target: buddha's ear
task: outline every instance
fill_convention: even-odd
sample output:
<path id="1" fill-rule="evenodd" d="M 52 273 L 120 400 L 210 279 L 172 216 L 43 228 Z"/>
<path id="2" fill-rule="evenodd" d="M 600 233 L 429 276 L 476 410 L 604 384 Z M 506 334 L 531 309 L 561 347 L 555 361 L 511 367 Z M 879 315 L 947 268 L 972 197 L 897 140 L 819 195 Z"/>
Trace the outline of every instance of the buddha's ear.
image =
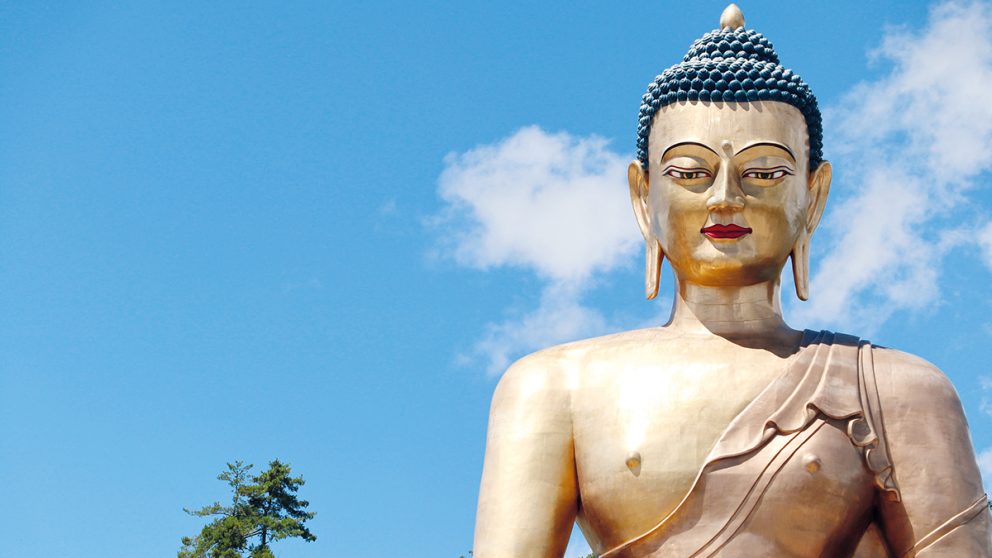
<path id="1" fill-rule="evenodd" d="M 806 227 L 809 235 L 811 235 L 817 227 L 823 213 L 830 188 L 832 176 L 832 169 L 831 164 L 827 161 L 823 161 L 813 173 L 809 176 L 808 191 L 809 198 L 806 219 Z"/>
<path id="2" fill-rule="evenodd" d="M 654 236 L 651 230 L 651 214 L 649 210 L 649 193 L 650 189 L 649 174 L 643 167 L 640 161 L 634 160 L 628 167 L 628 181 L 632 204 L 636 219 L 646 242 L 645 294 L 648 299 L 654 299 L 659 291 L 660 277 L 660 271 L 664 255 L 659 241 Z"/>
<path id="3" fill-rule="evenodd" d="M 643 167 L 640 161 L 635 160 L 628 165 L 628 182 L 633 210 L 639 227 L 645 239 L 651 238 L 650 225 L 650 214 L 648 210 L 649 188 L 649 173 Z"/>
<path id="4" fill-rule="evenodd" d="M 791 255 L 795 286 L 798 298 L 804 301 L 809 299 L 809 257 L 810 239 L 822 216 L 829 190 L 832 176 L 832 170 L 829 162 L 823 161 L 809 177 L 808 186 L 808 202 L 805 227 L 800 230 L 792 250 Z"/>

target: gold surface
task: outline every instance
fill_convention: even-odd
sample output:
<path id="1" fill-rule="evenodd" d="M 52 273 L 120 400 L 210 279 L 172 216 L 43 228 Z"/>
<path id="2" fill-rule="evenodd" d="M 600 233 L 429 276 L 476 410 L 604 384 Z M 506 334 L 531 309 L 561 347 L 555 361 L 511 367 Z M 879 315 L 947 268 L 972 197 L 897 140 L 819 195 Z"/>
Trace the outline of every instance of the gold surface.
<path id="1" fill-rule="evenodd" d="M 736 4 L 730 3 L 722 13 L 720 19 L 720 28 L 727 28 L 736 29 L 736 28 L 745 26 L 745 20 L 743 14 L 740 9 Z"/>
<path id="2" fill-rule="evenodd" d="M 671 105 L 656 115 L 650 138 L 648 171 L 632 162 L 628 175 L 634 212 L 647 246 L 646 290 L 650 299 L 657 292 L 660 261 L 668 259 L 676 277 L 673 312 L 667 325 L 553 347 L 522 358 L 504 374 L 493 397 L 473 551 L 477 558 L 562 557 L 575 519 L 594 550 L 609 557 L 714 556 L 761 557 L 991 556 L 989 513 L 984 509 L 982 485 L 958 396 L 944 375 L 931 364 L 895 350 L 843 345 L 839 340 L 813 342 L 783 321 L 779 292 L 780 274 L 791 255 L 799 298 L 808 296 L 808 244 L 823 211 L 832 176 L 829 162 L 809 170 L 806 125 L 798 109 L 780 102 L 729 103 L 696 102 Z M 800 385 L 816 386 L 819 405 L 790 402 L 781 406 L 802 419 L 793 433 L 766 429 L 769 439 L 739 456 L 713 455 L 728 440 L 762 425 L 745 421 L 764 401 L 782 402 L 792 373 Z M 752 231 L 738 238 L 714 238 L 700 232 L 711 225 L 735 225 Z M 735 528 L 721 531 L 719 545 L 708 539 L 707 528 L 717 515 Z M 819 384 L 802 375 L 808 359 L 823 371 Z M 831 411 L 834 401 L 854 405 L 849 412 Z"/>

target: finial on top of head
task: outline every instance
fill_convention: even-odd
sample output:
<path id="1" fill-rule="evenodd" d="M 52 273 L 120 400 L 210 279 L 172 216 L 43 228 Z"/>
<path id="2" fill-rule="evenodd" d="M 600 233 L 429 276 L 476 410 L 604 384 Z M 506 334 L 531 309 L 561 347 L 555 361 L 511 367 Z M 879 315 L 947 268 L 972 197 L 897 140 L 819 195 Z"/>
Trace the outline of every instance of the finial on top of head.
<path id="1" fill-rule="evenodd" d="M 727 29 L 725 28 L 736 29 L 745 26 L 745 20 L 742 12 L 736 4 L 730 3 L 723 11 L 720 17 L 720 22 L 719 24 L 721 29 Z"/>

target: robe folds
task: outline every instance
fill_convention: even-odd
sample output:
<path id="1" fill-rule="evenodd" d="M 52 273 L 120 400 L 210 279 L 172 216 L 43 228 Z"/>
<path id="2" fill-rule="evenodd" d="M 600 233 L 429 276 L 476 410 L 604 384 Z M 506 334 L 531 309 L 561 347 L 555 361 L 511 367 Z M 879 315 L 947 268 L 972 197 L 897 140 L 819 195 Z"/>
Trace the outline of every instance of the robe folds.
<path id="1" fill-rule="evenodd" d="M 773 381 L 730 422 L 706 458 L 688 492 L 674 510 L 646 532 L 602 554 L 600 558 L 809 557 L 884 557 L 890 555 L 878 542 L 859 545 L 865 532 L 879 539 L 879 530 L 872 522 L 877 497 L 898 501 L 901 495 L 886 443 L 882 408 L 875 379 L 871 344 L 852 336 L 806 330 L 801 350 L 783 374 Z M 964 510 L 948 530 L 966 522 L 988 508 L 984 495 Z M 924 548 L 918 543 L 911 555 Z"/>

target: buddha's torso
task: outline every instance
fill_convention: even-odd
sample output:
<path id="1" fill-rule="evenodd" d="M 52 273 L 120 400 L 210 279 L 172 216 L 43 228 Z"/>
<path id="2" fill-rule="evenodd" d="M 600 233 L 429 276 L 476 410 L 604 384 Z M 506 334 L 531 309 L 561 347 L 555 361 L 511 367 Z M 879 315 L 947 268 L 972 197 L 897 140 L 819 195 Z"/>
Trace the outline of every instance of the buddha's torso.
<path id="1" fill-rule="evenodd" d="M 731 421 L 775 379 L 783 373 L 792 356 L 743 347 L 719 338 L 685 335 L 659 328 L 619 334 L 587 353 L 576 346 L 572 403 L 574 445 L 580 497 L 579 520 L 586 537 L 602 552 L 645 533 L 676 509 L 692 486 L 705 459 Z M 726 544 L 717 556 L 807 556 L 812 545 L 841 556 L 854 548 L 837 548 L 856 541 L 865 527 L 874 495 L 871 476 L 861 463 L 861 454 L 846 435 L 846 421 L 826 421 L 774 478 L 741 534 Z M 720 508 L 720 482 L 740 483 L 731 471 L 722 479 L 716 474 L 703 497 L 710 508 Z M 640 551 L 630 556 L 671 556 L 670 549 L 659 553 Z"/>

